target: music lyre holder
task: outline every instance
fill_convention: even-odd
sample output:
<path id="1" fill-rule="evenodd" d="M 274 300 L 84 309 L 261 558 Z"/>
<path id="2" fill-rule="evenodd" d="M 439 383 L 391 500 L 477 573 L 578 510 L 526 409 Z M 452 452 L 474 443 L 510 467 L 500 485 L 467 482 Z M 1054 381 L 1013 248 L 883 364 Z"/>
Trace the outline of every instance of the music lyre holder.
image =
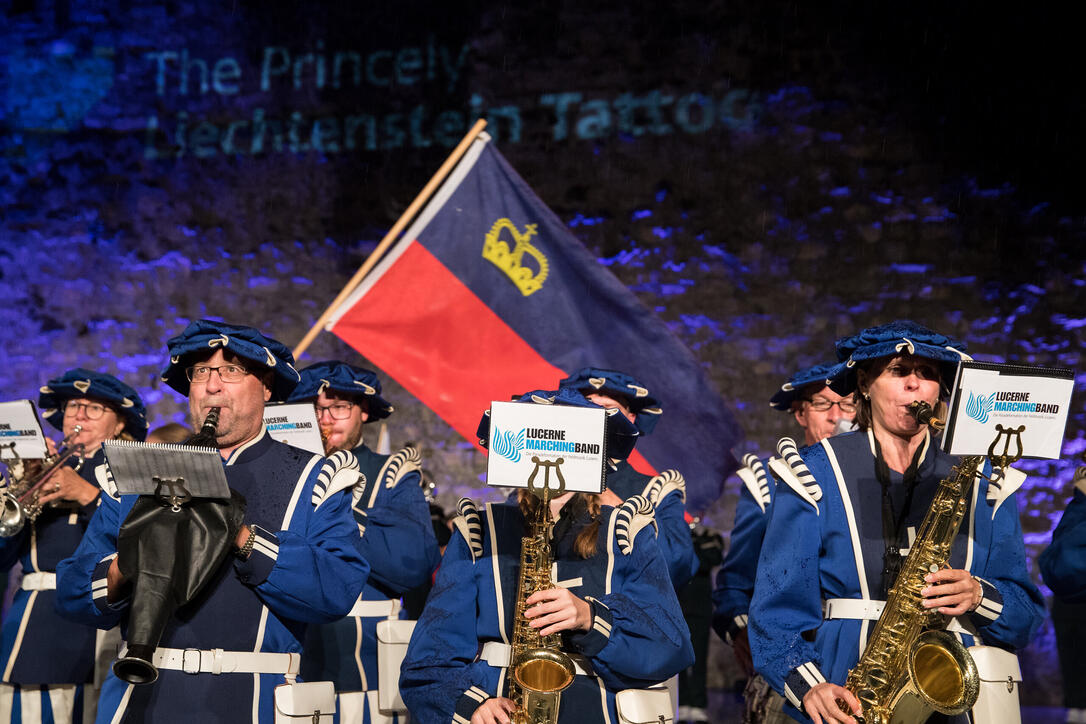
<path id="1" fill-rule="evenodd" d="M 530 459 L 536 464 L 527 481 L 527 489 L 544 503 L 545 508 L 551 498 L 561 494 L 565 491 L 566 483 L 561 471 L 561 466 L 564 462 L 563 457 L 555 460 L 540 460 L 538 456 L 534 456 Z M 535 485 L 536 478 L 541 466 L 545 472 L 542 486 Z M 557 481 L 557 487 L 552 488 L 550 472 L 553 467 Z M 551 495 L 552 490 L 556 495 Z"/>
<path id="2" fill-rule="evenodd" d="M 181 477 L 171 478 L 164 478 L 157 476 L 153 476 L 152 481 L 155 485 L 154 497 L 158 499 L 160 503 L 171 508 L 171 512 L 180 512 L 182 505 L 191 501 L 193 496 L 184 485 L 185 479 Z M 163 485 L 168 489 L 163 492 Z"/>
<path id="3" fill-rule="evenodd" d="M 992 474 L 987 477 L 990 482 L 996 483 L 1005 476 L 1004 469 L 1023 457 L 1023 447 L 1021 437 L 1026 428 L 1025 424 L 1017 427 L 1005 427 L 1001 424 L 996 424 L 997 434 L 988 448 L 987 457 L 992 463 Z M 1002 452 L 997 456 L 995 452 L 999 442 L 1006 435 Z M 1015 442 L 1016 452 L 1011 456 L 1010 451 L 1012 440 Z"/>

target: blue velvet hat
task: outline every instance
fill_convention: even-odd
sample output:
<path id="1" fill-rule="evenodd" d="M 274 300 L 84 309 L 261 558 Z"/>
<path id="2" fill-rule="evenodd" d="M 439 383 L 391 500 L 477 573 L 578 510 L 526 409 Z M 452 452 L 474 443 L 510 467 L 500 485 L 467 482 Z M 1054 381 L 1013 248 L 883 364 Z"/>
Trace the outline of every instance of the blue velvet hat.
<path id="1" fill-rule="evenodd" d="M 181 334 L 167 341 L 171 362 L 162 370 L 162 380 L 171 387 L 188 397 L 190 384 L 185 372 L 193 357 L 201 353 L 212 353 L 218 348 L 231 352 L 239 358 L 272 371 L 274 375 L 271 401 L 282 401 L 287 399 L 300 380 L 300 376 L 294 366 L 294 359 L 290 350 L 278 341 L 264 335 L 254 328 L 203 319 L 191 322 Z"/>
<path id="2" fill-rule="evenodd" d="M 640 433 L 636 426 L 617 409 L 606 410 L 607 414 L 606 444 L 608 457 L 618 459 L 626 459 L 632 451 Z M 553 391 L 539 390 L 529 392 L 514 398 L 515 401 L 526 403 L 573 406 L 577 407 L 605 409 L 588 400 L 573 388 L 561 388 Z M 486 448 L 488 444 L 490 428 L 490 411 L 486 410 L 483 414 L 477 429 L 477 435 L 480 445 Z"/>
<path id="3" fill-rule="evenodd" d="M 145 439 L 148 429 L 145 405 L 136 390 L 112 376 L 75 367 L 41 387 L 38 403 L 43 418 L 57 429 L 63 429 L 63 412 L 61 408 L 64 402 L 71 399 L 84 397 L 101 401 L 110 405 L 125 422 L 125 431 L 141 442 Z"/>
<path id="4" fill-rule="evenodd" d="M 365 401 L 368 414 L 368 422 L 387 418 L 394 410 L 393 406 L 381 396 L 381 382 L 375 372 L 339 361 L 332 360 L 314 363 L 300 370 L 301 381 L 291 394 L 288 401 L 293 402 L 314 400 L 322 391 L 330 390 Z"/>
<path id="5" fill-rule="evenodd" d="M 585 366 L 559 382 L 560 388 L 574 388 L 583 394 L 598 393 L 619 397 L 628 401 L 630 410 L 636 417 L 636 425 L 642 434 L 651 434 L 662 412 L 659 401 L 650 395 L 648 389 L 631 376 L 617 371 Z"/>
<path id="6" fill-rule="evenodd" d="M 959 361 L 972 359 L 965 352 L 965 343 L 938 333 L 909 320 L 900 320 L 890 323 L 865 329 L 855 335 L 838 340 L 836 347 L 839 364 L 834 367 L 829 376 L 831 388 L 840 395 L 847 395 L 856 389 L 855 365 L 860 362 L 905 354 L 932 360 L 938 362 L 943 384 L 948 386 L 953 383 Z"/>
<path id="7" fill-rule="evenodd" d="M 788 411 L 792 409 L 792 405 L 799 397 L 805 387 L 817 383 L 821 387 L 827 384 L 829 376 L 836 366 L 824 364 L 810 367 L 801 370 L 792 375 L 770 399 L 770 406 L 777 410 Z"/>

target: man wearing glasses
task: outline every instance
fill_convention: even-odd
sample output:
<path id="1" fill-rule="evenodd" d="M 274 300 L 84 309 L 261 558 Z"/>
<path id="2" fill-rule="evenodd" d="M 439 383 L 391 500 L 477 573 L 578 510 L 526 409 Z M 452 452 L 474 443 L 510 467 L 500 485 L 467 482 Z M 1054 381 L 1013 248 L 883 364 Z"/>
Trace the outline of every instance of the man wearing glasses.
<path id="1" fill-rule="evenodd" d="M 345 489 L 355 482 L 357 467 L 349 453 L 330 460 L 273 440 L 263 426 L 264 402 L 285 399 L 299 381 L 289 349 L 253 328 L 200 319 L 168 342 L 170 360 L 163 372 L 162 381 L 188 397 L 193 428 L 200 429 L 212 408 L 219 408 L 219 423 L 212 439 L 199 441 L 219 449 L 230 488 L 244 499 L 243 521 L 233 542 L 234 556 L 222 564 L 193 602 L 179 609 L 165 630 L 150 662 L 158 669 L 158 680 L 148 685 L 127 684 L 111 672 L 104 683 L 99 703 L 99 721 L 272 723 L 277 708 L 289 707 L 294 689 L 276 687 L 293 685 L 300 666 L 300 650 L 307 623 L 326 622 L 345 616 L 365 582 L 368 568 L 359 550 L 359 537 Z M 118 494 L 110 484 L 76 554 L 58 565 L 58 608 L 67 616 L 105 628 L 138 615 L 130 608 L 131 582 L 123 574 L 133 563 L 118 559 L 117 534 L 138 496 Z M 306 716 L 335 710 L 332 700 L 310 704 Z M 198 567 L 198 559 L 178 563 Z"/>
<path id="2" fill-rule="evenodd" d="M 441 557 L 420 478 L 420 455 L 410 446 L 392 455 L 377 454 L 363 442 L 363 425 L 388 418 L 394 408 L 381 396 L 381 382 L 373 371 L 338 361 L 322 361 L 300 370 L 301 381 L 291 396 L 290 402 L 313 401 L 327 455 L 347 450 L 357 458 L 361 473 L 352 491 L 354 515 L 361 535 L 361 548 L 371 570 L 365 587 L 346 620 L 309 629 L 305 644 L 302 665 L 303 678 L 334 681 L 338 695 L 339 721 L 365 724 L 403 721 L 402 717 L 389 711 L 382 712 L 378 706 L 377 626 L 380 621 L 401 618 L 401 596 L 428 582 Z"/>
<path id="3" fill-rule="evenodd" d="M 57 564 L 77 548 L 97 507 L 100 490 L 95 473 L 104 458 L 101 447 L 104 440 L 119 438 L 142 440 L 148 431 L 144 405 L 136 391 L 111 375 L 75 368 L 49 381 L 40 391 L 38 404 L 46 421 L 63 432 L 69 450 L 76 452 L 49 477 L 37 500 L 42 507 L 35 520 L 27 520 L 17 534 L 0 540 L 0 568 L 5 574 L 20 560 L 24 574 L 2 629 L 0 648 L 0 722 L 88 722 L 93 720 L 98 693 L 93 689 L 96 629 L 61 618 L 54 612 Z M 25 465 L 27 478 L 32 480 L 43 474 L 39 465 Z M 50 452 L 57 452 L 49 439 Z M 64 650 L 63 656 L 49 654 Z"/>
<path id="4" fill-rule="evenodd" d="M 763 721 L 771 711 L 775 717 L 784 705 L 784 698 L 773 691 L 761 676 L 755 674 L 747 636 L 748 613 L 753 593 L 758 560 L 775 492 L 773 479 L 757 456 L 749 454 L 743 457 L 744 466 L 737 473 L 743 483 L 738 501 L 728 552 L 717 575 L 713 598 L 714 604 L 713 627 L 724 640 L 732 644 L 737 661 L 748 678 L 746 690 L 746 721 Z M 770 404 L 774 409 L 791 413 L 804 432 L 804 445 L 812 445 L 839 432 L 852 430 L 856 407 L 851 396 L 843 398 L 828 387 L 827 381 L 832 365 L 818 365 L 797 371 L 771 398 Z"/>

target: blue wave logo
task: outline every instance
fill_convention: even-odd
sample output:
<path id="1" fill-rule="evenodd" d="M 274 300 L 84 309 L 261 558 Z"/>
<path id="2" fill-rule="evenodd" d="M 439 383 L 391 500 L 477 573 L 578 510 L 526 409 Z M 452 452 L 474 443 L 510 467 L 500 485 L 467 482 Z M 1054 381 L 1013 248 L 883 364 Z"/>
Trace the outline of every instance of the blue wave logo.
<path id="1" fill-rule="evenodd" d="M 969 397 L 966 403 L 965 411 L 968 416 L 982 424 L 987 423 L 989 415 L 994 408 L 995 392 L 986 397 L 981 394 L 974 395 L 971 391 Z"/>
<path id="2" fill-rule="evenodd" d="M 525 448 L 525 442 L 526 436 L 524 427 L 516 435 L 511 431 L 502 431 L 495 429 L 492 433 L 489 447 L 490 451 L 498 454 L 514 463 L 520 461 L 522 452 Z"/>

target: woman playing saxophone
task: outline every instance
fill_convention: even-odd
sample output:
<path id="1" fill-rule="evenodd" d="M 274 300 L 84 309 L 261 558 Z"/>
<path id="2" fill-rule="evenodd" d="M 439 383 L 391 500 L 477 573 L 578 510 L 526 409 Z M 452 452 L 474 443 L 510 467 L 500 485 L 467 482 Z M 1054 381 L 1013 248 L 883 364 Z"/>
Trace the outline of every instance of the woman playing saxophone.
<path id="1" fill-rule="evenodd" d="M 649 501 L 636 497 L 619 508 L 601 506 L 596 495 L 567 492 L 550 501 L 555 522 L 548 542 L 555 582 L 524 597 L 523 608 L 528 625 L 544 636 L 558 634 L 562 651 L 577 665 L 573 682 L 560 693 L 557 724 L 617 722 L 616 694 L 625 689 L 641 689 L 666 679 L 694 662 L 689 635 L 653 532 Z M 402 669 L 400 688 L 413 720 L 423 724 L 454 721 L 489 724 L 523 721 L 510 691 L 511 663 L 517 661 L 514 632 L 523 541 L 534 532 L 539 502 L 523 490 L 519 503 L 477 505 L 462 498 L 457 523 L 426 606 L 415 629 Z M 525 394 L 522 401 L 595 407 L 574 391 Z M 634 428 L 622 417 L 614 414 L 608 421 L 634 435 Z M 481 428 L 480 437 L 487 438 L 488 428 Z"/>
<path id="2" fill-rule="evenodd" d="M 777 496 L 766 533 L 751 609 L 749 631 L 755 666 L 787 700 L 786 714 L 802 720 L 851 722 L 862 710 L 856 693 L 844 687 L 849 670 L 856 665 L 940 484 L 960 461 L 941 452 L 928 426 L 920 424 L 909 409 L 916 400 L 935 407 L 946 394 L 958 361 L 964 357 L 964 345 L 911 322 L 897 322 L 864 330 L 837 343 L 839 365 L 831 376 L 835 392 L 855 394 L 859 431 L 831 438 L 799 450 L 781 441 L 780 456 L 768 466 L 777 479 Z M 966 647 L 980 642 L 1013 650 L 1026 644 L 1043 619 L 1043 602 L 1028 573 L 1014 492 L 1022 478 L 1006 477 L 1000 486 L 980 475 L 965 497 L 968 503 L 959 529 L 948 533 L 949 554 L 941 568 L 923 577 L 918 610 L 936 611 L 949 619 L 948 632 Z"/>

